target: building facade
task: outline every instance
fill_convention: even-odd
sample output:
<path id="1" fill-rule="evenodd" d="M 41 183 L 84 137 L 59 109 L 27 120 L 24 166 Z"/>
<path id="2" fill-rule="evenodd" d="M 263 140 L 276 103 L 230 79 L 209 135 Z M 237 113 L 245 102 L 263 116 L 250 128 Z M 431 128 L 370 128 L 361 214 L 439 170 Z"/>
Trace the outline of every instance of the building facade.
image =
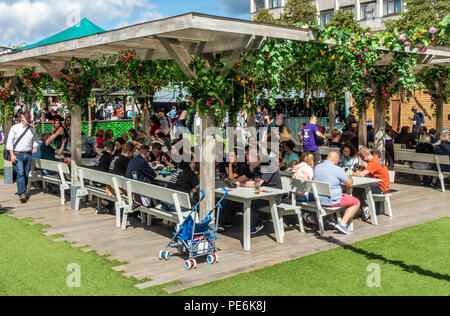
<path id="1" fill-rule="evenodd" d="M 368 27 L 373 31 L 379 31 L 385 28 L 383 21 L 390 19 L 395 19 L 399 17 L 399 13 L 404 10 L 403 0 L 315 0 L 314 2 L 320 15 L 318 18 L 321 24 L 327 24 L 337 10 L 349 10 L 353 11 L 355 18 L 364 29 Z M 275 18 L 279 18 L 284 6 L 290 0 L 249 0 L 251 17 L 253 18 L 256 13 L 257 12 L 262 9 L 268 9 L 273 14 Z"/>

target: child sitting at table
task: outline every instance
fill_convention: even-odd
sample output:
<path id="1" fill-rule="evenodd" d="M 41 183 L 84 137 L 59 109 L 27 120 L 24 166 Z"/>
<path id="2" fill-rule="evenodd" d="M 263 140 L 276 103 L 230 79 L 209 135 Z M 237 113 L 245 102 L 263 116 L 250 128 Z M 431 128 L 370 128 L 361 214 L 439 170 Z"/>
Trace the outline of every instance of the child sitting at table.
<path id="1" fill-rule="evenodd" d="M 376 156 L 372 155 L 371 150 L 365 147 L 362 147 L 359 152 L 359 156 L 363 161 L 367 162 L 366 168 L 362 171 L 353 173 L 353 176 L 360 177 L 364 177 L 369 176 L 376 179 L 380 179 L 382 181 L 380 182 L 370 184 L 371 190 L 373 194 L 380 194 L 382 193 L 387 194 L 390 189 L 390 179 L 388 170 L 385 164 Z M 370 217 L 369 208 L 365 199 L 365 190 L 360 188 L 355 188 L 353 191 L 353 195 L 359 199 L 361 203 L 362 216 L 366 220 Z"/>

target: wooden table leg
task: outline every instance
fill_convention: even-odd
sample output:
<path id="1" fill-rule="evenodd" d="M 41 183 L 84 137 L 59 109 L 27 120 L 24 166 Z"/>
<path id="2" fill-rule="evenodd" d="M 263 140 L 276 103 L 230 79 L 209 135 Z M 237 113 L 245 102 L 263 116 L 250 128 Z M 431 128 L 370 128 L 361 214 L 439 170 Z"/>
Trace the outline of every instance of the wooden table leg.
<path id="1" fill-rule="evenodd" d="M 378 222 L 376 214 L 376 208 L 372 193 L 370 184 L 369 184 L 365 186 L 366 196 L 367 201 L 369 208 L 370 211 L 372 224 L 377 226 L 378 224 Z"/>
<path id="2" fill-rule="evenodd" d="M 269 199 L 271 211 L 273 223 L 277 242 L 281 244 L 285 242 L 283 240 L 283 236 L 281 233 L 281 227 L 280 220 L 278 214 L 277 206 L 275 202 L 275 197 L 272 197 Z"/>
<path id="3" fill-rule="evenodd" d="M 243 231 L 243 240 L 244 250 L 246 251 L 250 251 L 251 249 L 251 201 L 247 199 L 244 203 L 244 217 L 243 226 L 244 224 Z"/>

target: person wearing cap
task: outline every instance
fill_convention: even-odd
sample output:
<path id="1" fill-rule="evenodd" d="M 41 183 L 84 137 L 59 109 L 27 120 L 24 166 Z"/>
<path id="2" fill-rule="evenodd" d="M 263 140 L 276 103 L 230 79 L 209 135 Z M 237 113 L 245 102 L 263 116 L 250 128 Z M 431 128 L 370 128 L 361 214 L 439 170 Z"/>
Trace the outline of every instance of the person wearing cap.
<path id="1" fill-rule="evenodd" d="M 22 203 L 26 203 L 29 198 L 29 194 L 27 193 L 28 177 L 30 171 L 32 158 L 32 154 L 36 154 L 38 150 L 38 139 L 35 128 L 31 124 L 32 122 L 30 113 L 27 111 L 22 114 L 19 114 L 20 122 L 12 127 L 8 136 L 6 148 L 10 153 L 11 161 L 16 167 L 17 175 L 17 186 L 19 198 Z"/>

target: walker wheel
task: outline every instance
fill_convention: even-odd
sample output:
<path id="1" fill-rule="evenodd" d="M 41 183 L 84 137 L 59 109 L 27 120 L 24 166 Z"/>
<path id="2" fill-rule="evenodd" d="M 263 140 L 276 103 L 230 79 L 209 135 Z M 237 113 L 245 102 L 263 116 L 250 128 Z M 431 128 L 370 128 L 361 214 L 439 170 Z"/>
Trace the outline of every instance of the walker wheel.
<path id="1" fill-rule="evenodd" d="M 159 252 L 159 256 L 158 256 L 160 260 L 164 259 L 165 251 L 166 250 L 162 250 Z"/>
<path id="2" fill-rule="evenodd" d="M 184 266 L 186 270 L 190 270 L 192 267 L 192 265 L 190 260 L 186 260 L 184 264 Z"/>
<path id="3" fill-rule="evenodd" d="M 168 251 L 166 251 L 164 255 L 164 259 L 166 260 L 170 260 L 170 252 Z"/>
<path id="4" fill-rule="evenodd" d="M 207 263 L 209 264 L 213 264 L 214 262 L 214 256 L 210 254 L 210 255 L 207 256 Z"/>
<path id="5" fill-rule="evenodd" d="M 219 260 L 219 256 L 217 254 L 213 254 L 214 258 L 214 263 L 217 263 Z"/>
<path id="6" fill-rule="evenodd" d="M 191 261 L 192 263 L 192 267 L 194 270 L 197 266 L 197 262 L 196 259 L 192 259 Z"/>

